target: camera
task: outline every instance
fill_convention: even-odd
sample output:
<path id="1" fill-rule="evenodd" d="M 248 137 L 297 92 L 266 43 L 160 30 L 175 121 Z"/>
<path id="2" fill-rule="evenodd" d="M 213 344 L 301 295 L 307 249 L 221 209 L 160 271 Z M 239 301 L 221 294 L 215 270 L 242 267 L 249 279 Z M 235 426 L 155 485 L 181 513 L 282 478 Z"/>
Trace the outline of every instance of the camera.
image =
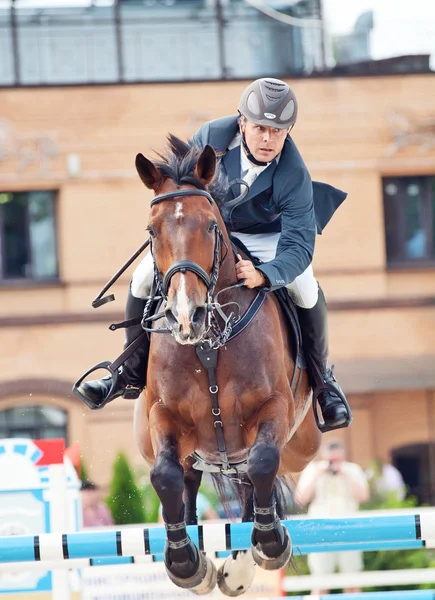
<path id="1" fill-rule="evenodd" d="M 335 468 L 335 463 L 333 461 L 329 461 L 328 468 L 328 470 L 331 474 L 336 475 L 337 473 L 336 466 Z"/>

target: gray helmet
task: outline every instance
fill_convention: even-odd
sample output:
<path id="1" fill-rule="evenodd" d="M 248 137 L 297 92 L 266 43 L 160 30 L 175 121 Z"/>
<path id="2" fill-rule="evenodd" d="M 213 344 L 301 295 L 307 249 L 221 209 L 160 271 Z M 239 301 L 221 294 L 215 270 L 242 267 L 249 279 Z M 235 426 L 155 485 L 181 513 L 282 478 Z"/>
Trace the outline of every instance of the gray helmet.
<path id="1" fill-rule="evenodd" d="M 238 111 L 250 121 L 256 124 L 283 129 L 287 129 L 291 127 L 295 124 L 297 116 L 297 101 L 294 93 L 286 83 L 278 79 L 270 78 L 262 78 L 254 81 L 244 91 L 239 102 Z"/>

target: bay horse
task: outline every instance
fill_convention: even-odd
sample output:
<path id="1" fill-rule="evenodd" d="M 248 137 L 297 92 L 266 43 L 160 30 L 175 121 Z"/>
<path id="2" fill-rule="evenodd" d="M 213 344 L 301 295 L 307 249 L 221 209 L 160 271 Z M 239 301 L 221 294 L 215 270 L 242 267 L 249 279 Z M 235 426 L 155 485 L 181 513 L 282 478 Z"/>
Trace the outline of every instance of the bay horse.
<path id="1" fill-rule="evenodd" d="M 277 478 L 283 474 L 300 472 L 316 454 L 320 444 L 320 436 L 311 407 L 311 390 L 305 370 L 301 374 L 301 383 L 297 397 L 293 397 L 290 381 L 295 370 L 288 332 L 274 294 L 236 285 L 235 257 L 218 203 L 226 196 L 214 149 L 193 147 L 170 135 L 167 152 L 155 163 L 138 153 L 135 166 L 142 181 L 155 195 L 151 203 L 148 227 L 158 289 L 165 302 L 164 316 L 153 323 L 155 327 L 168 325 L 172 335 L 151 334 L 146 393 L 136 401 L 134 423 L 136 440 L 141 453 L 150 466 L 151 482 L 161 502 L 167 534 L 164 556 L 167 574 L 175 584 L 198 594 L 209 593 L 217 583 L 224 594 L 234 596 L 244 593 L 252 582 L 255 564 L 266 569 L 282 568 L 291 558 L 291 542 L 287 530 L 281 523 L 282 511 L 276 490 Z M 188 536 L 185 525 L 197 524 L 196 498 L 205 464 L 226 475 L 235 475 L 242 503 L 242 521 L 253 521 L 251 551 L 233 552 L 218 572 L 210 559 L 202 554 Z M 232 312 L 235 318 L 224 317 Z"/>

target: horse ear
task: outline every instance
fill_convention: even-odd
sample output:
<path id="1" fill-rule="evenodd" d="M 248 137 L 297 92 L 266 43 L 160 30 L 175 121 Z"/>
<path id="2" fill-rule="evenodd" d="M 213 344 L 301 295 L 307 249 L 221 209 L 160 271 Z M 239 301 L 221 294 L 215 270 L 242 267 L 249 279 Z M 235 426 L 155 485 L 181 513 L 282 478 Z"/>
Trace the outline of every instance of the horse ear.
<path id="1" fill-rule="evenodd" d="M 202 184 L 206 186 L 212 181 L 215 174 L 216 168 L 216 154 L 214 149 L 210 145 L 206 145 L 198 159 L 195 169 L 195 174 Z"/>
<path id="2" fill-rule="evenodd" d="M 160 173 L 153 163 L 148 159 L 140 153 L 136 155 L 135 165 L 138 173 L 142 181 L 146 187 L 155 191 L 157 190 L 161 183 L 162 177 Z"/>

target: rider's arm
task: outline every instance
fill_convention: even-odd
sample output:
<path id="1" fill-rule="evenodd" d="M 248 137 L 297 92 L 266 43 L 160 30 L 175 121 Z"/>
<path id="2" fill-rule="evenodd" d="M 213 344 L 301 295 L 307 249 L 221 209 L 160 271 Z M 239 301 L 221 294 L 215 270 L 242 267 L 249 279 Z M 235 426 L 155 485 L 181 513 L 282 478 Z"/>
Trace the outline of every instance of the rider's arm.
<path id="1" fill-rule="evenodd" d="M 298 167 L 284 181 L 282 187 L 277 196 L 281 213 L 281 234 L 278 244 L 276 256 L 273 260 L 258 267 L 270 282 L 270 290 L 274 290 L 289 284 L 309 266 L 312 260 L 314 250 L 316 234 L 316 226 L 313 199 L 313 192 L 311 178 L 306 168 Z"/>

